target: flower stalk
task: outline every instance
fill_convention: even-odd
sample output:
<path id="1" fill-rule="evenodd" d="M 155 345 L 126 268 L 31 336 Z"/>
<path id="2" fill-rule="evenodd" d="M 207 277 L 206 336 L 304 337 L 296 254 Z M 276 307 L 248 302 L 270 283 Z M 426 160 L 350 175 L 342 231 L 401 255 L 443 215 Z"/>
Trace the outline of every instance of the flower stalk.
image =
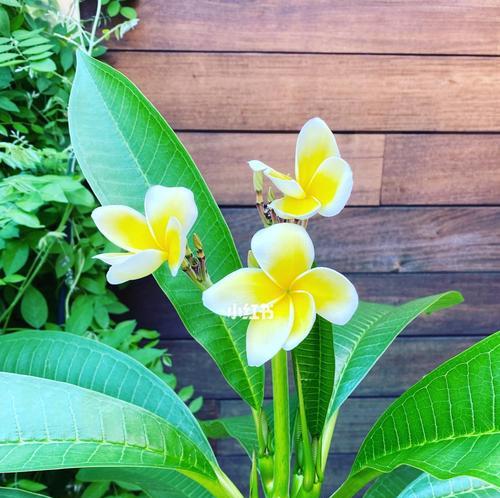
<path id="1" fill-rule="evenodd" d="M 290 464 L 290 424 L 289 401 L 288 375 L 287 356 L 286 351 L 281 350 L 273 357 L 272 362 L 273 397 L 274 415 L 274 427 L 275 441 L 274 464 L 274 478 L 272 498 L 289 498 Z"/>

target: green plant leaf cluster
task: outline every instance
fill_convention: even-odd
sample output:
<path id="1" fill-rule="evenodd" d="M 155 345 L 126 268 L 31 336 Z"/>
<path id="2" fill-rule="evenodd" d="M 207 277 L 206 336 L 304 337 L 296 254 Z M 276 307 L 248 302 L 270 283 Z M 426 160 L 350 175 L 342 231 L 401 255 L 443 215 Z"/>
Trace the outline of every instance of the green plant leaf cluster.
<path id="1" fill-rule="evenodd" d="M 155 373 L 162 383 L 177 388 L 177 377 L 170 371 L 171 359 L 166 349 L 158 347 L 159 335 L 157 331 L 137 328 L 136 321 L 120 319 L 128 309 L 105 283 L 105 265 L 91 257 L 109 248 L 89 217 L 96 204 L 95 196 L 86 185 L 70 147 L 67 113 L 70 89 L 74 76 L 77 45 L 88 49 L 90 33 L 94 19 L 98 19 L 97 37 L 105 37 L 94 45 L 93 53 L 97 55 L 105 52 L 103 41 L 113 35 L 119 39 L 137 22 L 124 1 L 120 12 L 112 16 L 103 11 L 98 18 L 94 15 L 92 2 L 83 2 L 81 21 L 65 17 L 59 12 L 57 2 L 50 0 L 0 1 L 0 334 L 28 327 L 39 329 L 41 335 L 46 329 L 63 330 L 76 335 L 94 338 L 134 358 Z M 21 475 L 13 481 L 10 475 L 0 475 L 0 485 L 9 486 L 33 482 L 36 489 L 28 486 L 25 491 L 42 491 L 37 487 L 53 481 L 51 474 Z M 195 394 L 193 386 L 185 386 L 178 392 L 192 412 L 198 412 L 204 400 Z M 75 473 L 66 473 L 72 497 L 85 493 L 85 486 L 72 482 Z M 112 482 L 105 491 L 122 492 L 136 496 L 138 491 L 124 489 Z"/>

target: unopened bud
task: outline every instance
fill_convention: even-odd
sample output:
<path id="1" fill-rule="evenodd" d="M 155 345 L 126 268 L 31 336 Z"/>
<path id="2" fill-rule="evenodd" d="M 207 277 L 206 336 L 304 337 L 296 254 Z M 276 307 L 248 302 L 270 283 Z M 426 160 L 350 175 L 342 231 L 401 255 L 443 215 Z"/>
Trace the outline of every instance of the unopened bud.
<path id="1" fill-rule="evenodd" d="M 275 200 L 275 195 L 273 190 L 272 187 L 269 187 L 267 195 L 267 200 L 268 204 Z"/>
<path id="2" fill-rule="evenodd" d="M 262 192 L 263 188 L 263 181 L 264 183 L 263 176 L 263 172 L 261 171 L 254 171 L 253 176 L 253 180 L 254 190 L 258 192 Z"/>
<path id="3" fill-rule="evenodd" d="M 181 267 L 183 271 L 186 271 L 190 269 L 190 266 L 186 259 L 184 259 L 181 264 Z"/>
<path id="4" fill-rule="evenodd" d="M 197 234 L 195 232 L 193 235 L 193 241 L 196 249 L 199 250 L 203 250 L 203 246 L 201 240 Z"/>

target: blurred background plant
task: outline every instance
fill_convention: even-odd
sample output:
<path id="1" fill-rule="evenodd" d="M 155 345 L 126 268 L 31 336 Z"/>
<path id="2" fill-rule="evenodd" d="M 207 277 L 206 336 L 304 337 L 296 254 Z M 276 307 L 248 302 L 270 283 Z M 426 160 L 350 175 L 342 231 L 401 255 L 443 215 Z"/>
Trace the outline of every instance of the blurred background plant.
<path id="1" fill-rule="evenodd" d="M 176 377 L 171 371 L 165 372 L 165 367 L 172 367 L 171 359 L 166 350 L 158 347 L 159 335 L 158 331 L 138 329 L 134 320 L 118 320 L 128 309 L 106 285 L 104 265 L 91 256 L 109 249 L 89 216 L 96 203 L 94 196 L 84 183 L 71 151 L 67 119 L 67 105 L 75 67 L 75 51 L 81 49 L 97 57 L 107 52 L 103 42 L 112 37 L 121 38 L 138 23 L 135 9 L 122 0 L 82 2 L 82 13 L 78 3 L 71 0 L 0 0 L 0 333 L 8 333 L 27 328 L 58 330 L 92 337 L 130 355 L 154 372 L 170 386 L 176 388 Z M 82 496 L 88 498 L 137 496 L 136 490 L 114 483 L 84 486 L 74 482 L 74 472 L 64 474 L 42 473 L 20 476 L 0 475 L 0 484 L 38 492 L 46 490 L 52 496 Z M 203 399 L 195 396 L 193 386 L 187 386 L 177 391 L 195 414 L 201 407 Z"/>

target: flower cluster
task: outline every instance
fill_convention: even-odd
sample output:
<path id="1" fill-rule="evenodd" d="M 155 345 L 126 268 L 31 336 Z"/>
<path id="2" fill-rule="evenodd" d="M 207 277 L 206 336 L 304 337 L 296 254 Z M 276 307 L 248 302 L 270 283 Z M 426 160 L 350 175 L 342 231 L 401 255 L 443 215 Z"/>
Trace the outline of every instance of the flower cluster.
<path id="1" fill-rule="evenodd" d="M 204 291 L 202 297 L 204 305 L 213 312 L 223 316 L 248 318 L 247 341 L 247 357 L 249 365 L 260 367 L 282 349 L 291 350 L 307 337 L 318 315 L 335 324 L 346 324 L 350 319 L 358 306 L 358 297 L 355 288 L 347 278 L 332 269 L 321 267 L 312 268 L 315 256 L 313 243 L 304 226 L 306 221 L 317 213 L 323 216 L 334 216 L 344 208 L 352 189 L 352 172 L 348 164 L 341 157 L 334 137 L 327 125 L 320 118 L 313 118 L 304 125 L 297 139 L 294 179 L 275 170 L 259 161 L 249 161 L 255 177 L 254 182 L 261 189 L 263 174 L 284 194 L 281 198 L 272 200 L 261 214 L 266 226 L 253 236 L 248 268 L 239 269 L 212 285 L 207 274 L 202 247 L 198 237 L 194 235 L 198 258 L 194 258 L 187 242 L 187 237 L 196 220 L 197 210 L 193 194 L 190 190 L 180 187 L 153 186 L 147 192 L 144 205 L 145 216 L 128 206 L 106 206 L 95 209 L 92 216 L 99 230 L 112 242 L 128 252 L 100 254 L 96 257 L 111 265 L 107 275 L 108 282 L 115 284 L 144 277 L 158 269 L 164 262 L 168 263 L 172 276 L 176 275 L 180 266 Z"/>

